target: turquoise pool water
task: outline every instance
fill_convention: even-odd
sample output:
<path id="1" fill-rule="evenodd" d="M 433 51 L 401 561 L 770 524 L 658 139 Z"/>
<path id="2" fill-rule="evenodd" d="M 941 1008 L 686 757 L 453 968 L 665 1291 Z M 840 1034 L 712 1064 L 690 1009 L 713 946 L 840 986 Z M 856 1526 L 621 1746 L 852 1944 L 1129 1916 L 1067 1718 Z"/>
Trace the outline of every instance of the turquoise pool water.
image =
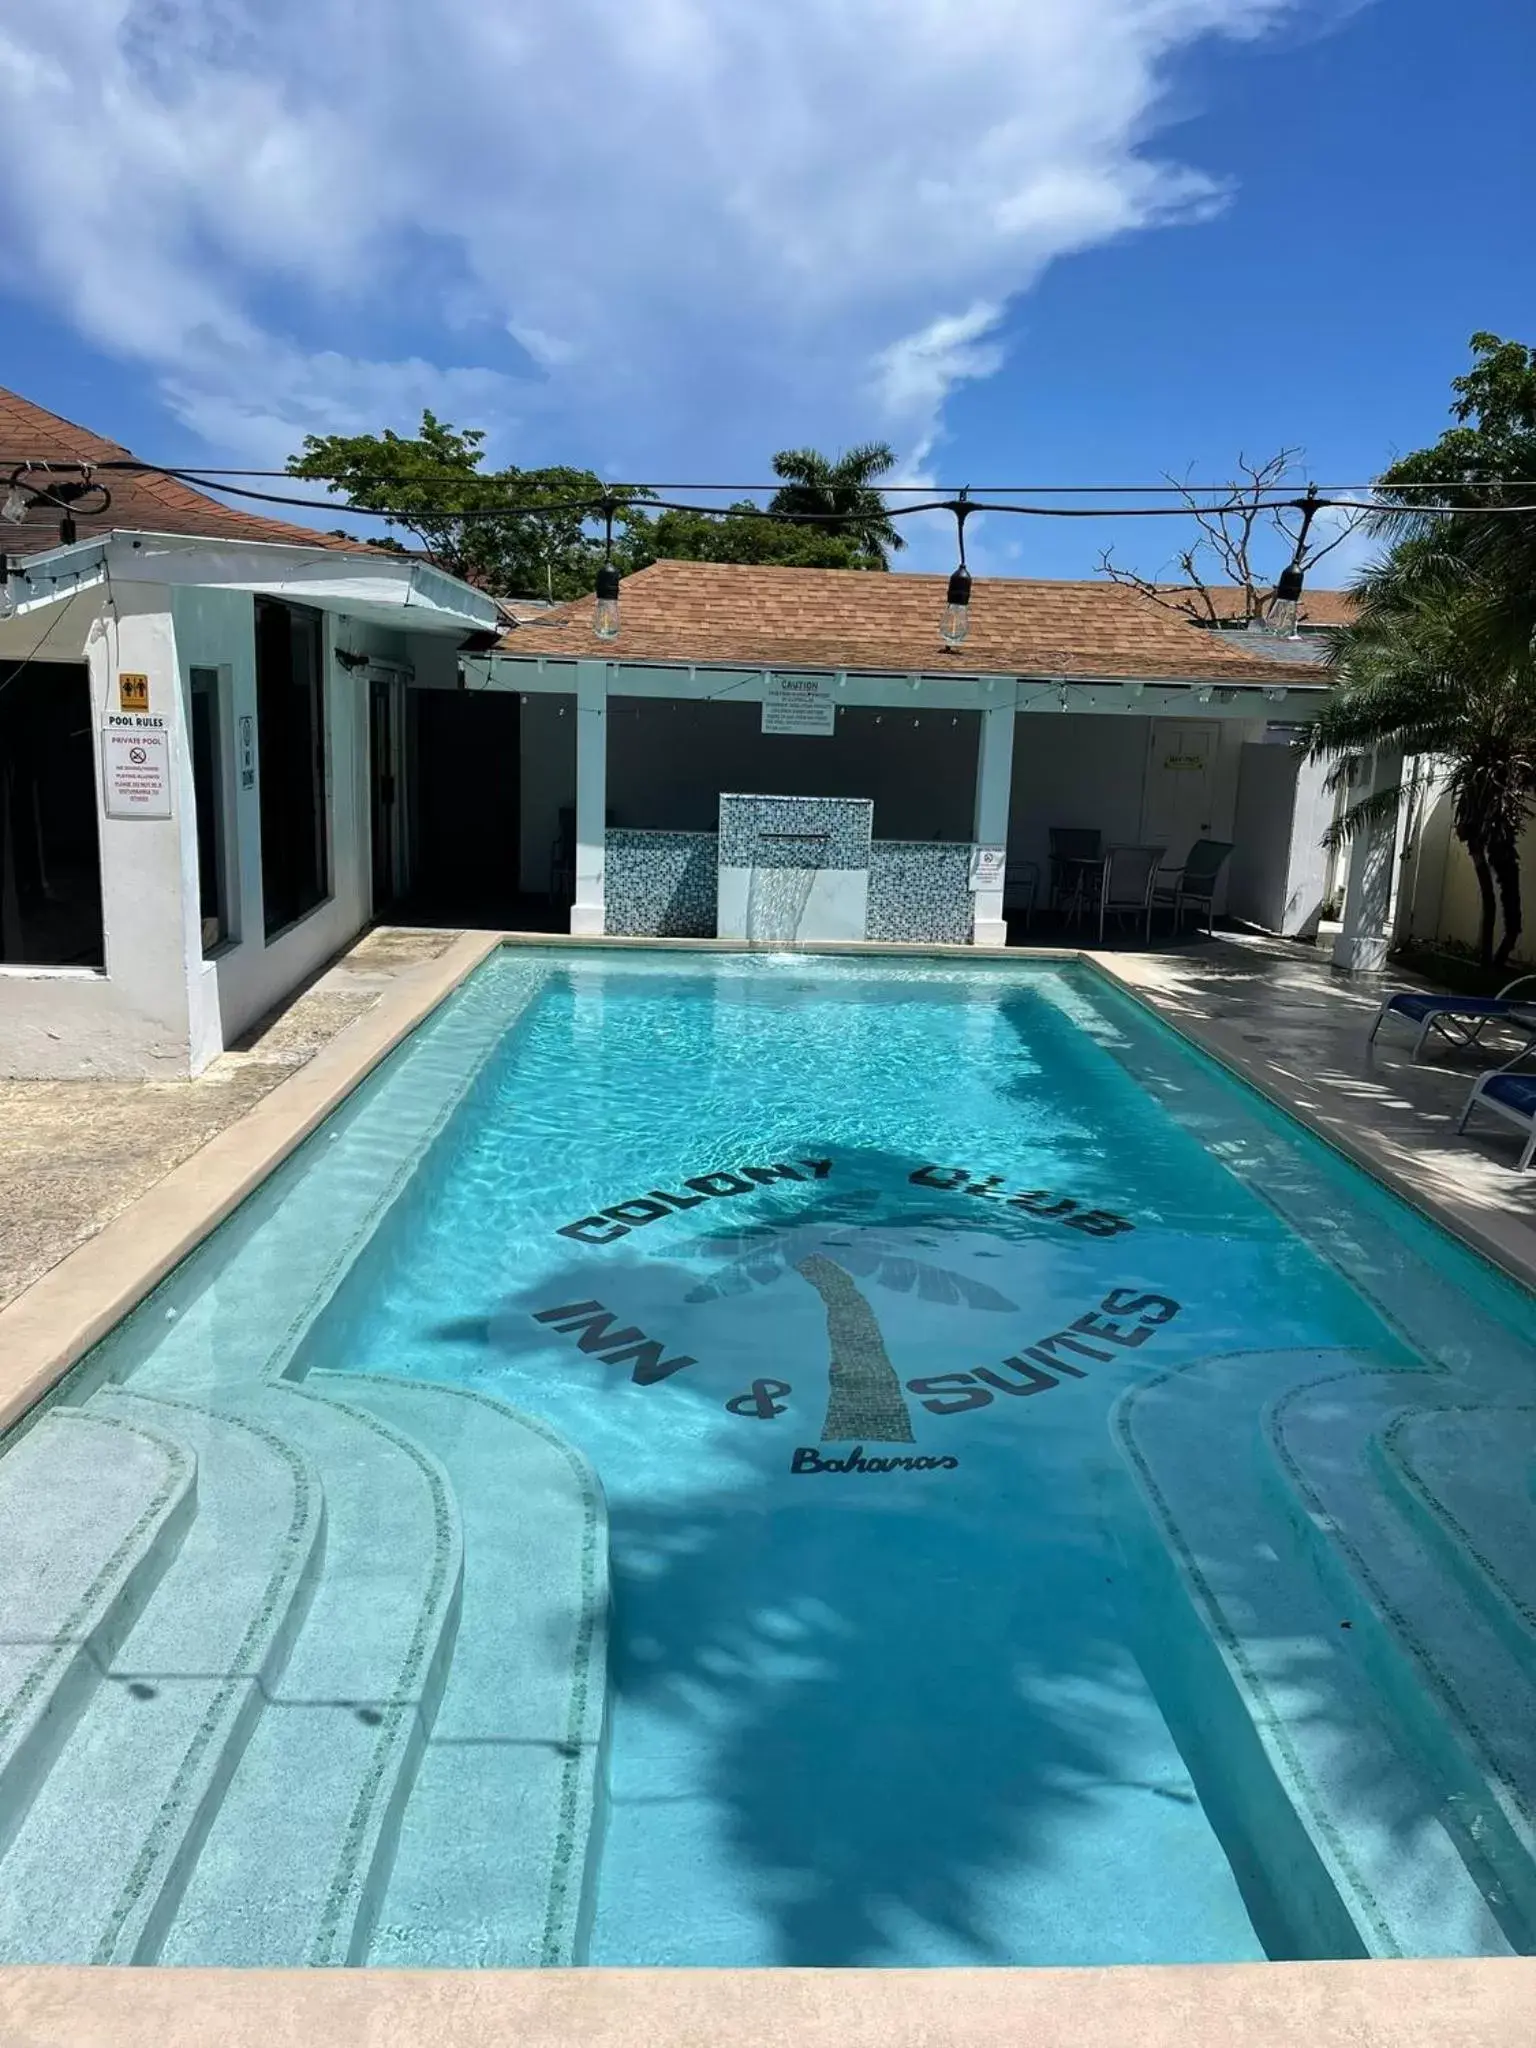
<path id="1" fill-rule="evenodd" d="M 1376 1953 L 1495 1953 L 1531 1945 L 1531 1306 L 1527 1299 L 1211 1067 L 1087 970 L 637 953 L 500 959 L 90 1363 L 65 1402 L 174 1441 L 182 1414 L 229 1418 L 311 1461 L 329 1519 L 309 1538 L 283 1492 L 286 1621 L 239 1718 L 229 1709 L 190 1765 L 149 1771 L 145 1824 L 176 1838 L 151 1909 L 111 1907 L 139 1959 L 733 1965 L 1109 1963 Z M 66 1746 L 25 1813 L 0 1880 L 38 1873 L 117 1743 L 150 1743 L 126 1701 L 149 1666 L 127 1637 L 84 1761 Z M 0 1953 L 67 1954 L 57 1904 L 0 1912 Z M 171 1664 L 190 1688 L 197 1659 L 172 1630 Z M 358 1678 L 375 1634 L 384 1681 Z M 334 1841 L 317 1819 L 336 1778 Z"/>

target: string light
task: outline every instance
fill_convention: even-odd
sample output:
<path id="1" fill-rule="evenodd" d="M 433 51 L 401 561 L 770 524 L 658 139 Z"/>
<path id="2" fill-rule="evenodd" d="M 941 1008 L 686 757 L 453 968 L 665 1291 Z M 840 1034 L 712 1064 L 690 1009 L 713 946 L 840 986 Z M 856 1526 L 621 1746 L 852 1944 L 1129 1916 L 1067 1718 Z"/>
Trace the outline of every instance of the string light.
<path id="1" fill-rule="evenodd" d="M 962 490 L 950 508 L 957 519 L 958 565 L 949 578 L 945 607 L 940 622 L 940 638 L 946 647 L 957 649 L 963 644 L 969 632 L 972 579 L 965 560 L 965 523 L 970 511 L 966 491 Z"/>
<path id="2" fill-rule="evenodd" d="M 619 605 L 620 589 L 620 574 L 612 559 L 613 521 L 617 506 L 613 498 L 607 498 L 603 506 L 605 525 L 605 558 L 597 573 L 593 627 L 596 637 L 605 641 L 616 640 L 620 629 Z"/>

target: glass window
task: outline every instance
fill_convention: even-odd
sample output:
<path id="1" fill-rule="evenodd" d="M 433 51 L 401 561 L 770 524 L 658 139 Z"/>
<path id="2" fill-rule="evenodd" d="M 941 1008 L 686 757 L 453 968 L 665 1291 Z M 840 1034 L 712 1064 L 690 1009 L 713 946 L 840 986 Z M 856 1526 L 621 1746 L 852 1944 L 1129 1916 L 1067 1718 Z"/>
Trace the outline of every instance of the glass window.
<path id="1" fill-rule="evenodd" d="M 102 967 L 104 963 L 100 844 L 88 673 L 84 665 L 42 662 L 10 663 L 0 658 L 0 963 L 22 965 Z"/>
<path id="2" fill-rule="evenodd" d="M 315 908 L 329 893 L 324 689 L 320 614 L 266 600 L 256 601 L 256 667 L 262 878 L 265 932 L 268 939 Z"/>

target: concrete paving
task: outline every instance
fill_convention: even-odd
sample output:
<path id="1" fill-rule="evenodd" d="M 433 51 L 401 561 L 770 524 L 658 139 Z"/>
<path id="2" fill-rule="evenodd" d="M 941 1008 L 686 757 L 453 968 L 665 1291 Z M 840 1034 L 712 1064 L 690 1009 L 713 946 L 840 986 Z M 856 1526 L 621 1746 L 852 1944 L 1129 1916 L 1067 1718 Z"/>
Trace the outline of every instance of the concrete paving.
<path id="1" fill-rule="evenodd" d="M 1506 1032 L 1488 1031 L 1477 1048 L 1457 1052 L 1433 1038 L 1421 1063 L 1410 1059 L 1414 1033 L 1390 1021 L 1371 1048 L 1365 1043 L 1376 1008 L 1388 988 L 1423 986 L 1410 976 L 1341 975 L 1310 948 L 1270 940 L 1230 938 L 1159 954 L 1118 953 L 1104 958 L 1105 967 L 1191 1037 L 1395 1188 L 1528 1283 L 1536 1279 L 1536 1170 L 1516 1171 L 1522 1136 L 1513 1126 L 1480 1111 L 1465 1136 L 1455 1125 L 1476 1076 L 1509 1057 L 1522 1041 Z"/>
<path id="2" fill-rule="evenodd" d="M 440 956 L 458 935 L 452 931 L 382 928 L 369 933 L 290 1000 L 259 1023 L 194 1081 L 0 1081 L 0 1307 L 10 1301 L 221 1131 L 230 1126 L 376 1004 L 401 976 Z"/>

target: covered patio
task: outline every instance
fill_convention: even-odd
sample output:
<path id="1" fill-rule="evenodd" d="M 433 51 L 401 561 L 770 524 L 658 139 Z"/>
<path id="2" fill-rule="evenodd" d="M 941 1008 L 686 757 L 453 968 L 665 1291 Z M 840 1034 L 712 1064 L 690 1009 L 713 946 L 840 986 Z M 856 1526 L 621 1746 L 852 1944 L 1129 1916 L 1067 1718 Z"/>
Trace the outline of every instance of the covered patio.
<path id="1" fill-rule="evenodd" d="M 571 603 L 512 628 L 492 655 L 465 659 L 467 685 L 521 695 L 521 889 L 568 905 L 569 930 L 580 935 L 859 938 L 997 946 L 1043 938 L 1169 937 L 1177 876 L 1203 841 L 1216 877 L 1194 909 L 1290 936 L 1314 934 L 1330 882 L 1320 841 L 1334 810 L 1320 771 L 1294 747 L 1326 689 L 1316 638 L 1277 643 L 1262 633 L 1210 631 L 1114 583 L 989 582 L 978 591 L 965 644 L 952 650 L 939 639 L 943 578 L 661 562 L 622 583 L 617 636 L 599 639 L 589 602 Z M 790 866 L 811 877 L 832 817 L 850 820 L 864 806 L 862 852 L 832 856 L 858 902 L 818 929 L 810 908 L 838 891 L 808 878 L 798 927 L 744 929 L 721 870 Z M 722 798 L 815 800 L 787 837 L 781 812 L 756 844 L 722 846 Z M 1355 890 L 1355 926 L 1379 913 Z"/>

